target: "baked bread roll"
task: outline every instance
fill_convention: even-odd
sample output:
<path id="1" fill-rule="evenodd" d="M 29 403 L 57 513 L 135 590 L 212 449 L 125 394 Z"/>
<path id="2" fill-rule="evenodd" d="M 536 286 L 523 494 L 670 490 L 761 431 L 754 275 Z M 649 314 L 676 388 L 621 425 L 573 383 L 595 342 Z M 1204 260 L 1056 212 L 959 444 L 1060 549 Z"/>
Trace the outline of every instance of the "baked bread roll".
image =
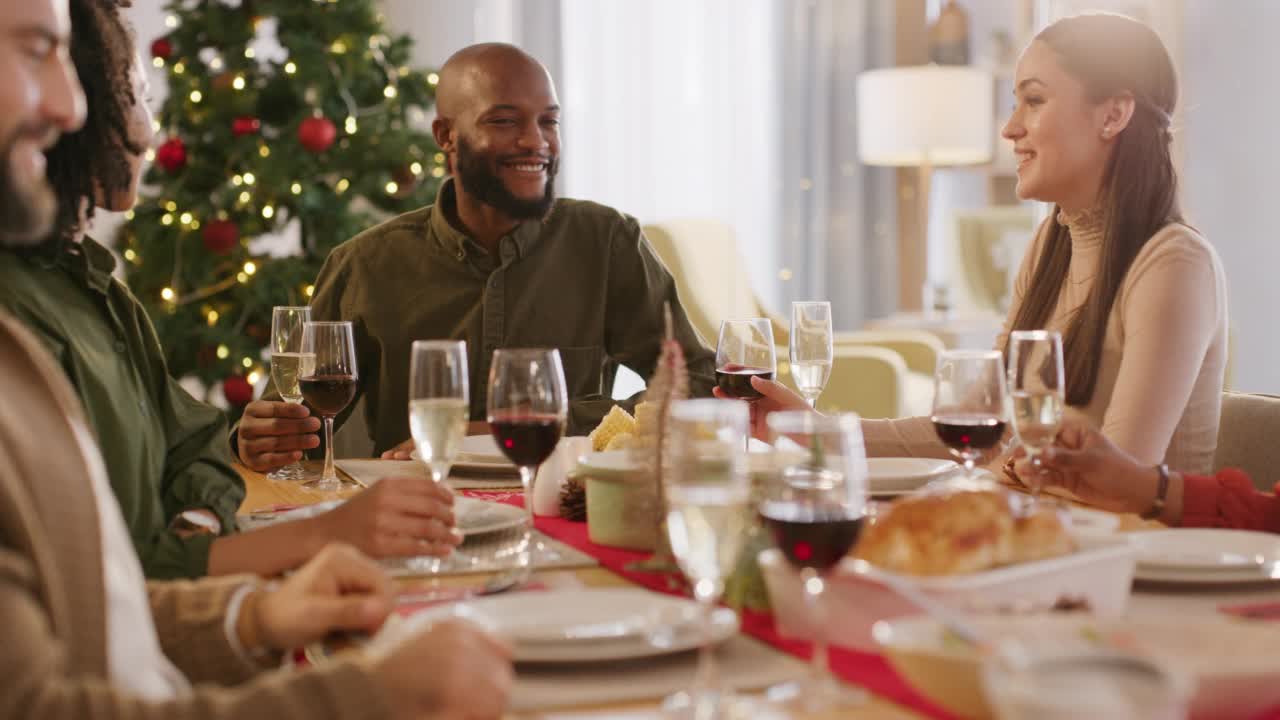
<path id="1" fill-rule="evenodd" d="M 852 554 L 883 569 L 899 573 L 923 576 L 951 575 L 976 572 L 1012 563 L 1058 555 L 1072 551 L 1071 541 L 1056 514 L 1046 511 L 1022 519 L 1015 517 L 1006 492 L 999 490 L 968 490 L 943 493 L 931 493 L 905 498 L 893 503 L 886 514 L 864 530 Z"/>

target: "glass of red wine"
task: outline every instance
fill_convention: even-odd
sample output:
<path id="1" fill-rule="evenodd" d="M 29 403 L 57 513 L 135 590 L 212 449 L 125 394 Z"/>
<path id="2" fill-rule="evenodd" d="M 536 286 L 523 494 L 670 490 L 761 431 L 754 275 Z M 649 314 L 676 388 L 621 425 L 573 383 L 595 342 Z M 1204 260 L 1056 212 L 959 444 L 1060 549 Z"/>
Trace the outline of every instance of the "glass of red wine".
<path id="1" fill-rule="evenodd" d="M 772 381 L 776 370 L 775 348 L 771 321 L 765 317 L 742 320 L 726 320 L 721 323 L 716 354 L 716 379 L 719 390 L 725 396 L 751 402 L 758 400 L 763 396 L 751 385 L 754 377 Z M 750 435 L 746 440 L 749 451 Z"/>
<path id="2" fill-rule="evenodd" d="M 357 390 L 358 374 L 352 324 L 347 321 L 333 322 L 306 322 L 303 328 L 302 354 L 314 359 L 308 373 L 298 379 L 303 400 L 323 419 L 325 435 L 325 454 L 323 471 L 319 478 L 308 482 L 304 486 L 320 490 L 338 489 L 342 484 L 336 473 L 333 460 L 333 422 L 335 417 L 345 409 L 355 396 Z"/>
<path id="3" fill-rule="evenodd" d="M 562 434 L 568 411 L 567 392 L 560 355 L 557 349 L 500 349 L 495 351 L 491 363 L 487 400 L 487 419 L 494 439 L 505 456 L 518 468 L 524 490 L 527 527 L 520 549 L 522 561 L 531 570 L 537 546 L 534 531 L 533 500 L 533 484 L 537 469 L 554 451 Z"/>
<path id="4" fill-rule="evenodd" d="M 836 618 L 828 618 L 821 601 L 826 578 L 856 543 L 867 516 L 868 468 L 859 417 L 851 413 L 826 416 L 809 411 L 772 412 L 767 421 L 774 450 L 775 472 L 764 488 L 757 505 L 761 520 L 789 565 L 799 572 L 811 620 L 813 649 L 808 681 L 786 684 L 769 689 L 768 698 L 790 704 L 795 711 L 809 713 L 844 709 L 866 702 L 863 693 L 849 691 L 832 679 L 828 663 L 825 625 Z"/>
<path id="5" fill-rule="evenodd" d="M 986 452 L 1000 445 L 1004 439 L 1007 420 L 1006 381 L 1003 357 L 999 351 L 949 350 L 941 355 L 935 377 L 935 395 L 931 419 L 938 437 L 964 465 L 964 476 L 959 482 L 951 481 L 952 485 L 978 485 L 974 464 Z"/>

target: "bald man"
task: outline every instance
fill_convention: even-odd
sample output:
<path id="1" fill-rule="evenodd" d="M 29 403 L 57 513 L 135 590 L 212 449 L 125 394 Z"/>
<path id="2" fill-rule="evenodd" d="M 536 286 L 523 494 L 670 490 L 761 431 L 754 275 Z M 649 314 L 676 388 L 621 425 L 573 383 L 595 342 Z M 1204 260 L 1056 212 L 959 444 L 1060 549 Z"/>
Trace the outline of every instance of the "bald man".
<path id="1" fill-rule="evenodd" d="M 657 258 L 634 217 L 589 201 L 555 198 L 553 186 L 560 153 L 560 107 L 551 77 L 539 62 L 514 46 L 493 43 L 470 46 L 453 55 L 441 70 L 433 132 L 453 174 L 441 186 L 434 204 L 371 228 L 335 249 L 320 272 L 312 305 L 313 319 L 353 321 L 360 371 L 359 395 L 366 398 L 366 414 L 376 453 L 407 460 L 411 446 L 407 413 L 410 346 L 417 339 L 465 339 L 469 361 L 472 432 L 484 432 L 488 374 L 494 349 L 514 347 L 552 347 L 560 350 L 570 398 L 569 433 L 591 431 L 613 404 L 608 395 L 619 363 L 647 378 L 655 368 L 663 326 L 663 303 L 671 303 L 677 336 L 685 350 L 694 395 L 709 396 L 714 383 L 714 356 L 698 338 L 679 302 L 672 277 Z M 238 429 L 238 454 L 245 464 L 262 471 L 283 465 L 317 443 L 310 432 L 299 432 L 306 408 L 266 399 L 250 405 Z"/>

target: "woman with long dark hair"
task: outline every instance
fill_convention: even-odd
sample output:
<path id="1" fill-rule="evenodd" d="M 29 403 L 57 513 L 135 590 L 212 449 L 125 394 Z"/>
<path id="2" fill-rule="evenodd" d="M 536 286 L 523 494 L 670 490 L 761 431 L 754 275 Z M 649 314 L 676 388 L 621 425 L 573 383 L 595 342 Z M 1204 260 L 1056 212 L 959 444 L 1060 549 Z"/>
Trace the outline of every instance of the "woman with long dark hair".
<path id="1" fill-rule="evenodd" d="M 1216 443 L 1227 348 L 1227 304 L 1224 272 L 1214 249 L 1183 218 L 1177 198 L 1177 179 L 1171 154 L 1172 120 L 1179 92 L 1170 55 L 1155 32 L 1136 20 L 1112 14 L 1087 14 L 1062 19 L 1043 30 L 1020 57 L 1015 78 L 1015 107 L 1001 134 L 1015 146 L 1019 198 L 1053 203 L 1053 214 L 1042 224 L 1015 280 L 1013 304 L 996 348 L 1006 350 L 1010 330 L 1047 328 L 1063 333 L 1068 416 L 1097 428 L 1122 449 L 1146 464 L 1166 463 L 1179 470 L 1202 473 L 1210 469 Z M 926 418 L 863 422 L 869 454 L 947 456 Z M 759 420 L 772 409 L 803 406 L 799 399 L 777 383 L 759 383 L 766 396 L 757 413 Z"/>

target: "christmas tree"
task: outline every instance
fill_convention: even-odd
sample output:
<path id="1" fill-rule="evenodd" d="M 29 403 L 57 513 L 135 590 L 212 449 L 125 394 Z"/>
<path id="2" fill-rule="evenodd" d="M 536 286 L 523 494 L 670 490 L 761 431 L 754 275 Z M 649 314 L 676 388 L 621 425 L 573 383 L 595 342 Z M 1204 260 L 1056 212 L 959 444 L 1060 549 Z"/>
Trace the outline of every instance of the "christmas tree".
<path id="1" fill-rule="evenodd" d="M 387 33 L 374 0 L 174 0 L 167 5 L 167 34 L 150 42 L 152 64 L 167 69 L 168 95 L 157 117 L 159 135 L 140 204 L 129 213 L 116 242 L 125 259 L 127 282 L 151 314 L 175 378 L 198 378 L 211 401 L 225 399 L 234 417 L 251 398 L 253 384 L 263 378 L 273 305 L 307 305 L 319 268 L 331 248 L 386 217 L 431 203 L 446 161 L 430 137 L 429 124 L 437 75 L 408 68 L 412 40 Z"/>

